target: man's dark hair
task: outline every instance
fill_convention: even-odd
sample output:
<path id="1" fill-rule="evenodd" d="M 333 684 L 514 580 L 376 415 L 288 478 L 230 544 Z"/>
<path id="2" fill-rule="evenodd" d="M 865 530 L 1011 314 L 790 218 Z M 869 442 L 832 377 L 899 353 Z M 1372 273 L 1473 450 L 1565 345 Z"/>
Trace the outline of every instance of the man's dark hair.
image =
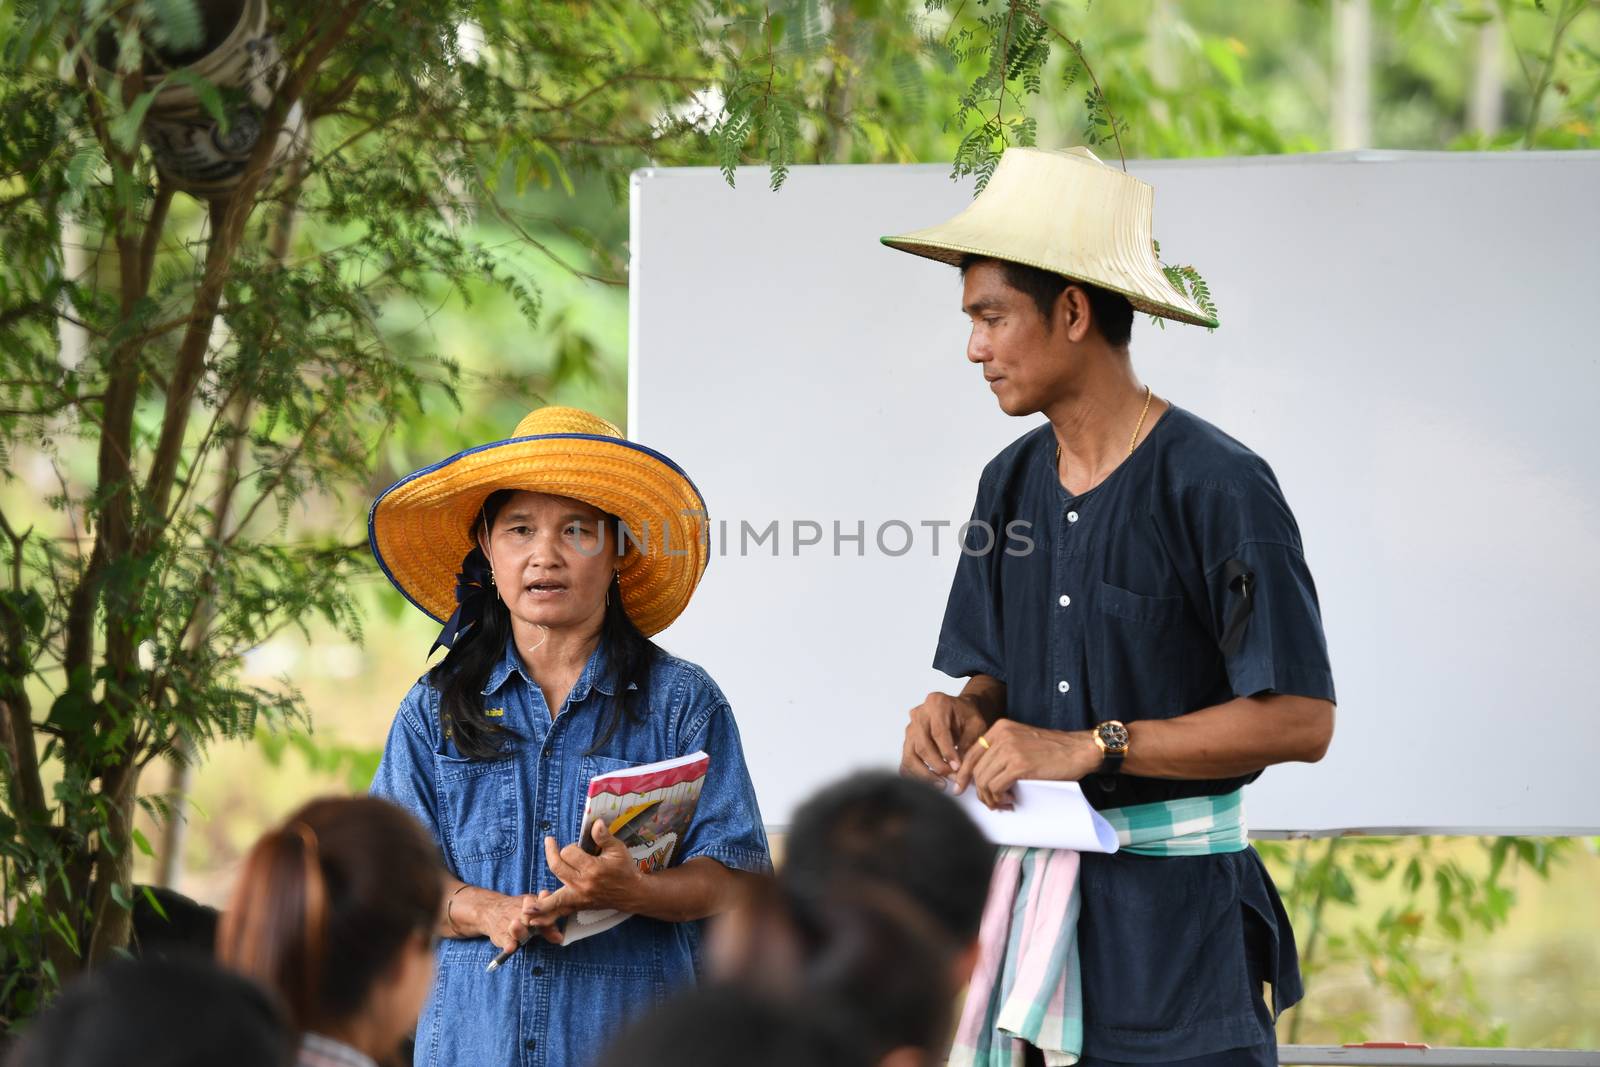
<path id="1" fill-rule="evenodd" d="M 147 1067 L 212 1067 L 223 1062 L 233 1067 L 288 1067 L 294 1060 L 297 1041 L 280 1010 L 259 986 L 202 958 L 115 961 L 70 983 L 53 1005 L 31 1024 L 6 1062 L 7 1067 L 118 1067 L 130 1063 Z"/>
<path id="2" fill-rule="evenodd" d="M 898 890 L 917 903 L 956 943 L 967 944 L 977 936 L 993 867 L 995 848 L 957 802 L 932 786 L 880 770 L 857 773 L 819 791 L 798 810 L 788 833 L 780 882 L 805 897 L 815 900 L 863 881 L 877 882 Z"/>
<path id="3" fill-rule="evenodd" d="M 744 1067 L 756 1063 L 764 1067 L 869 1067 L 870 1059 L 845 1020 L 832 1017 L 822 1005 L 812 1002 L 781 1002 L 769 996 L 726 986 L 704 986 L 681 994 L 631 1024 L 600 1058 L 596 1067 L 630 1067 L 645 1062 L 660 1067 Z"/>
<path id="4" fill-rule="evenodd" d="M 1076 286 L 1084 292 L 1090 304 L 1092 322 L 1110 346 L 1123 348 L 1130 342 L 1134 308 L 1125 296 L 1089 283 L 1026 265 L 986 256 L 966 255 L 959 264 L 963 277 L 972 266 L 986 262 L 999 263 L 1007 285 L 1027 295 L 1032 299 L 1048 326 L 1052 323 L 1053 310 L 1060 294 L 1069 286 Z"/>

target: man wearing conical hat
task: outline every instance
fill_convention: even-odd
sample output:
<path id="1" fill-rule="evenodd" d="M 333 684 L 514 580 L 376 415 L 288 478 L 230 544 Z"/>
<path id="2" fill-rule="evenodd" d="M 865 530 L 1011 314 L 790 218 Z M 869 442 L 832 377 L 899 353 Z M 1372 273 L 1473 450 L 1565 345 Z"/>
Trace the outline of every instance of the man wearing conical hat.
<path id="1" fill-rule="evenodd" d="M 1216 321 L 1163 277 L 1151 240 L 1152 188 L 1081 149 L 1057 152 L 1011 148 L 984 190 L 959 216 L 929 229 L 883 240 L 888 246 L 958 266 L 971 333 L 966 353 L 1007 415 L 1047 417 L 990 461 L 979 482 L 970 541 L 958 564 L 933 663 L 966 683 L 959 695 L 932 694 L 910 714 L 902 760 L 904 774 L 973 788 L 989 807 L 1004 806 L 1019 779 L 1082 781 L 1085 796 L 1118 830 L 1121 851 L 1108 855 L 1007 847 L 998 862 L 980 940 L 980 957 L 951 1056 L 951 1065 L 1170 1063 L 1276 1065 L 1275 1017 L 1302 997 L 1293 932 L 1268 872 L 1247 841 L 1240 790 L 1273 763 L 1320 760 L 1332 737 L 1335 694 L 1316 594 L 1294 518 L 1268 463 L 1218 428 L 1157 395 L 1137 377 L 1129 351 L 1134 311 L 1213 328 Z M 1028 522 L 1034 551 L 1020 555 L 983 544 L 982 533 Z"/>

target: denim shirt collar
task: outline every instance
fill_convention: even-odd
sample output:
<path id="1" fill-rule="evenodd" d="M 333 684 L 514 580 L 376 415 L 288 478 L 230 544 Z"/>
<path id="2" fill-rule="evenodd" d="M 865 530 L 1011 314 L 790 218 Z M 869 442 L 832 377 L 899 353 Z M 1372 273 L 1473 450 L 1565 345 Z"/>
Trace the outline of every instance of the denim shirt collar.
<path id="1" fill-rule="evenodd" d="M 573 687 L 568 698 L 570 703 L 578 703 L 587 698 L 593 689 L 607 696 L 614 696 L 614 686 L 610 674 L 606 640 L 602 637 Z M 529 685 L 537 685 L 521 659 L 514 635 L 508 636 L 504 657 L 490 670 L 482 693 L 486 697 L 498 691 L 514 673 L 520 674 Z"/>

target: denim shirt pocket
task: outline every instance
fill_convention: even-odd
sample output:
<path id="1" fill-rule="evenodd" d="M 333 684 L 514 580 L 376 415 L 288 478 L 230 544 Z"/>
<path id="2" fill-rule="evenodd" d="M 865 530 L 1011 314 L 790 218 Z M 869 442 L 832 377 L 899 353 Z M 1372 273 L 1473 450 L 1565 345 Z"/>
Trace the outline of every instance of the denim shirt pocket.
<path id="1" fill-rule="evenodd" d="M 441 829 L 449 851 L 458 863 L 504 857 L 515 851 L 519 835 L 519 807 L 516 784 L 515 756 L 509 754 L 497 760 L 471 760 L 437 753 L 435 757 Z"/>
<path id="2" fill-rule="evenodd" d="M 1185 607 L 1184 597 L 1143 595 L 1102 581 L 1097 592 L 1098 624 L 1090 635 L 1098 706 L 1094 709 L 1098 718 L 1168 718 L 1192 709 L 1180 708 L 1184 669 L 1182 631 Z"/>

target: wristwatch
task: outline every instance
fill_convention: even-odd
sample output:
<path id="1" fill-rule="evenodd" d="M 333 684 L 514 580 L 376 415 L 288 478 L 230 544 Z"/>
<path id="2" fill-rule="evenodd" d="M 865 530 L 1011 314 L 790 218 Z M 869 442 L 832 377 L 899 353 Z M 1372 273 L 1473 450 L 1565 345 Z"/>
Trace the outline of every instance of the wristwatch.
<path id="1" fill-rule="evenodd" d="M 1129 734 L 1125 725 L 1121 721 L 1111 720 L 1099 724 L 1094 728 L 1093 739 L 1104 758 L 1098 773 L 1105 775 L 1113 775 L 1119 773 L 1129 748 Z"/>

